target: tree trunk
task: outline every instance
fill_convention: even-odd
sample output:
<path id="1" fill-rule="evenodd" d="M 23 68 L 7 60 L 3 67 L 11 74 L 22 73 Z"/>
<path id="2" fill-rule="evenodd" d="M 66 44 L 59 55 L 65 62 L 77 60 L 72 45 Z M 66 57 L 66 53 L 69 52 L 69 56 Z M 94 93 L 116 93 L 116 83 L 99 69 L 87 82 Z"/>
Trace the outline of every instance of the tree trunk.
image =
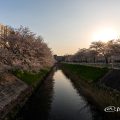
<path id="1" fill-rule="evenodd" d="M 96 58 L 94 56 L 93 60 L 94 64 L 96 62 Z"/>
<path id="2" fill-rule="evenodd" d="M 108 57 L 105 57 L 105 63 L 108 64 Z"/>

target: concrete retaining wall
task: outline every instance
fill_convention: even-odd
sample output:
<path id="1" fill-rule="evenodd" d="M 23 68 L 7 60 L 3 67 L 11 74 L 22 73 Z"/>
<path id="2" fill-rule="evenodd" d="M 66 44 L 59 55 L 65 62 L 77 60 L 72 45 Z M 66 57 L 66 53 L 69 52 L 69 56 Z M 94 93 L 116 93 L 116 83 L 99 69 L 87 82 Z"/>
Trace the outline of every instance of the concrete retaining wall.
<path id="1" fill-rule="evenodd" d="M 20 101 L 24 100 L 26 95 L 30 94 L 31 90 L 29 86 L 27 84 L 20 80 L 16 77 L 13 75 L 9 73 L 2 73 L 2 75 L 0 75 L 0 120 L 4 118 L 16 105 L 20 103 Z"/>

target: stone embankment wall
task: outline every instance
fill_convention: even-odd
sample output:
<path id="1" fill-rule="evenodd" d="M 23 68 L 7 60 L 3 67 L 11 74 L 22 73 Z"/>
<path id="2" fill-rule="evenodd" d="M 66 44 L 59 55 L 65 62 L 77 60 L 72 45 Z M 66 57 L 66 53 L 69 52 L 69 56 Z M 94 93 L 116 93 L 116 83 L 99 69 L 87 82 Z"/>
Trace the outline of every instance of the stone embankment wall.
<path id="1" fill-rule="evenodd" d="M 7 72 L 7 73 L 5 72 L 1 74 L 0 77 L 0 120 L 4 118 L 15 106 L 19 105 L 22 100 L 25 100 L 25 97 L 29 95 L 32 90 L 31 89 L 27 84 L 20 80 L 18 78 L 11 74 Z"/>

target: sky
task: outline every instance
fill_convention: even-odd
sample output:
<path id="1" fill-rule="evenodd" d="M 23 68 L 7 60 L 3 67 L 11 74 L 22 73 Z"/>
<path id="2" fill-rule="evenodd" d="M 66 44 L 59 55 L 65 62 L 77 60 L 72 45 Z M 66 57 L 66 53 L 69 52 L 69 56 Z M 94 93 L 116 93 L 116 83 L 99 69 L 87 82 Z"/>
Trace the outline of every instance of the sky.
<path id="1" fill-rule="evenodd" d="M 52 50 L 54 55 L 55 54 L 60 55 L 69 54 L 73 54 L 80 48 L 88 48 L 91 42 L 95 40 L 94 36 L 98 34 L 106 29 L 110 29 L 114 32 L 120 33 L 120 0 L 0 0 L 0 23 L 7 25 L 9 25 L 16 28 L 20 26 L 21 25 L 28 27 L 34 32 L 38 35 L 41 35 L 44 39 L 44 40 Z"/>

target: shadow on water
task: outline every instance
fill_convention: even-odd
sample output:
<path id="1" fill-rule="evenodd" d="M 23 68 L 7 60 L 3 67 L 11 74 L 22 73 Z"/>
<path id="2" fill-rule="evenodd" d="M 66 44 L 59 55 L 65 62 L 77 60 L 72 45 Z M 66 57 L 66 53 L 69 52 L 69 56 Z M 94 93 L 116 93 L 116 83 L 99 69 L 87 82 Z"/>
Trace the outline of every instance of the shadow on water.
<path id="1" fill-rule="evenodd" d="M 120 120 L 120 118 L 119 114 L 116 113 L 118 112 L 111 112 L 113 113 L 109 112 L 105 112 L 104 109 L 100 109 L 100 105 L 99 107 L 98 103 L 96 103 L 92 97 L 91 95 L 90 97 L 88 92 L 87 94 L 88 90 L 86 93 L 86 89 L 87 85 L 86 87 L 82 87 L 84 86 L 84 81 L 80 80 L 79 81 L 77 76 L 75 79 L 75 76 L 70 73 L 65 69 L 63 69 L 61 68 L 63 73 L 66 77 L 72 84 L 74 88 L 75 89 L 76 89 L 78 94 L 83 97 L 86 102 L 87 100 L 88 107 L 89 105 L 90 111 L 89 111 L 92 115 L 92 119 L 90 120 L 107 120 L 105 119 L 110 120 Z M 83 85 L 80 85 L 81 84 Z"/>
<path id="2" fill-rule="evenodd" d="M 15 119 L 16 120 L 104 120 L 103 114 L 98 111 L 95 106 L 92 105 L 87 102 L 87 98 L 86 100 L 77 89 L 77 87 L 74 83 L 65 73 L 65 72 L 58 68 L 55 69 L 55 70 L 51 72 L 51 73 L 46 80 L 42 83 L 37 91 L 33 94 L 25 105 L 22 109 L 17 115 Z"/>
<path id="3" fill-rule="evenodd" d="M 48 120 L 49 112 L 51 108 L 51 104 L 53 95 L 54 93 L 53 89 L 54 81 L 53 79 L 54 69 L 47 78 L 43 82 L 37 90 L 30 98 L 21 110 L 17 115 L 15 118 L 15 120 L 39 120 L 37 119 L 42 120 Z"/>
<path id="4" fill-rule="evenodd" d="M 64 72 L 63 68 L 62 70 L 63 73 L 66 77 L 71 83 L 73 87 L 79 95 L 80 96 L 83 98 L 86 103 L 86 105 L 81 109 L 80 109 L 79 113 L 83 111 L 82 110 L 86 109 L 85 108 L 85 107 L 89 107 L 89 111 L 88 111 L 91 115 L 91 118 L 87 119 L 90 120 L 106 120 L 106 118 L 104 118 L 104 113 L 99 110 L 96 106 L 97 105 L 93 105 L 91 102 L 90 103 L 88 99 L 90 98 L 86 98 L 84 95 L 82 88 L 82 85 L 80 89 L 80 85 L 76 84 L 78 83 L 76 82 L 72 79 L 71 80 L 70 75 L 67 74 L 65 70 Z M 82 113 L 87 115 L 88 114 L 86 110 L 85 112 L 84 110 L 84 113 Z M 85 120 L 83 119 L 85 118 L 81 119 L 81 120 Z"/>

